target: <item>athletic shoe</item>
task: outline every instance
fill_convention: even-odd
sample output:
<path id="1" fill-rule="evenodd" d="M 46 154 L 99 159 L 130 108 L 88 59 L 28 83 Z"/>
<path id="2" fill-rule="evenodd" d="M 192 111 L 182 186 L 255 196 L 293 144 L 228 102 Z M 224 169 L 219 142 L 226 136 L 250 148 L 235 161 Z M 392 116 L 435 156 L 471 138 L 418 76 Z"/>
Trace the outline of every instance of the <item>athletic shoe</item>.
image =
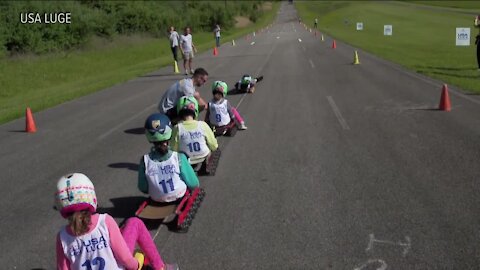
<path id="1" fill-rule="evenodd" d="M 194 70 L 192 68 L 190 71 L 190 74 L 194 74 Z"/>
<path id="2" fill-rule="evenodd" d="M 246 124 L 242 122 L 238 128 L 240 130 L 247 130 L 248 128 L 244 125 Z"/>
<path id="3" fill-rule="evenodd" d="M 185 71 L 185 76 L 188 76 L 189 75 L 188 71 Z"/>
<path id="4" fill-rule="evenodd" d="M 259 82 L 262 80 L 263 80 L 263 76 L 260 76 L 256 78 L 256 81 Z"/>
<path id="5" fill-rule="evenodd" d="M 164 269 L 167 270 L 179 270 L 179 266 L 176 264 L 165 264 L 165 265 Z"/>

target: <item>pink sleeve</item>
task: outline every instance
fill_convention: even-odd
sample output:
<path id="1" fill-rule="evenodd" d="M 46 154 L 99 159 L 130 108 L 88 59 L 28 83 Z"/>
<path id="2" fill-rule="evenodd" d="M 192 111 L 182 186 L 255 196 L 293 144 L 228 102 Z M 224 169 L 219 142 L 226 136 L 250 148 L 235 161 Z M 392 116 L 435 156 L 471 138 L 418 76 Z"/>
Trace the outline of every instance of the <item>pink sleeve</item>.
<path id="1" fill-rule="evenodd" d="M 133 256 L 132 252 L 128 248 L 117 224 L 113 218 L 109 215 L 106 215 L 105 222 L 109 231 L 110 239 L 110 245 L 114 255 L 120 265 L 124 266 L 128 270 L 137 270 L 139 265 L 137 260 Z"/>
<path id="2" fill-rule="evenodd" d="M 70 267 L 69 262 L 65 256 L 63 250 L 62 244 L 61 243 L 59 234 L 58 233 L 56 240 L 56 250 L 57 266 L 57 270 L 70 270 Z"/>

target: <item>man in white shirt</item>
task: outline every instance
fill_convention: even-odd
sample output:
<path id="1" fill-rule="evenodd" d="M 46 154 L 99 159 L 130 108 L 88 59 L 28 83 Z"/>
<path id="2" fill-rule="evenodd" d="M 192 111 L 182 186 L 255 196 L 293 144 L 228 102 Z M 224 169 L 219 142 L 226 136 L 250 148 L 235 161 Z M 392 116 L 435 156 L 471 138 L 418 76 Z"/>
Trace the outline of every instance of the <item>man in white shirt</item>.
<path id="1" fill-rule="evenodd" d="M 170 44 L 174 60 L 178 62 L 177 54 L 177 50 L 179 43 L 179 39 L 180 39 L 179 35 L 175 30 L 173 26 L 171 26 L 169 32 L 169 36 Z"/>
<path id="2" fill-rule="evenodd" d="M 193 42 L 192 36 L 190 33 L 190 28 L 186 27 L 184 31 L 184 34 L 180 36 L 180 49 L 182 53 L 184 61 L 185 76 L 189 74 L 189 72 L 193 75 L 194 71 L 192 67 L 192 60 L 194 56 L 194 52 L 196 53 L 197 51 Z"/>
<path id="3" fill-rule="evenodd" d="M 216 47 L 220 47 L 220 36 L 221 38 L 220 29 L 221 31 L 219 24 L 216 24 L 215 28 L 214 29 L 214 34 L 216 42 Z"/>
<path id="4" fill-rule="evenodd" d="M 208 104 L 205 101 L 200 95 L 200 93 L 195 89 L 204 85 L 208 79 L 208 74 L 206 70 L 202 68 L 197 68 L 193 74 L 192 78 L 186 78 L 176 82 L 165 92 L 160 101 L 158 107 L 159 112 L 167 115 L 174 124 L 178 119 L 177 110 L 176 106 L 180 98 L 184 96 L 191 96 L 195 97 L 199 105 L 199 110 L 201 111 L 206 108 Z"/>

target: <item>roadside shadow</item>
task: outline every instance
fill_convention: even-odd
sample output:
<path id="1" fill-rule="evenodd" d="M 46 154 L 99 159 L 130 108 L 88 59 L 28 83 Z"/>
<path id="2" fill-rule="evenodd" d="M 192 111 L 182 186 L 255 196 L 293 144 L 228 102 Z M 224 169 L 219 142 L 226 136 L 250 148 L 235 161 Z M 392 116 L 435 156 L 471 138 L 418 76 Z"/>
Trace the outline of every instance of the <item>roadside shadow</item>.
<path id="1" fill-rule="evenodd" d="M 463 78 L 469 78 L 471 79 L 480 78 L 480 75 L 463 75 L 451 73 L 443 72 L 439 72 L 435 71 L 431 73 L 433 74 L 440 75 L 444 75 L 452 77 Z"/>
<path id="2" fill-rule="evenodd" d="M 102 213 L 106 213 L 115 218 L 119 218 L 126 219 L 135 216 L 135 213 L 141 204 L 143 202 L 147 199 L 146 197 L 136 196 L 128 197 L 113 198 L 109 200 L 113 203 L 113 207 L 98 207 L 96 212 Z"/>
<path id="3" fill-rule="evenodd" d="M 7 132 L 18 133 L 28 133 L 24 130 L 10 130 Z"/>
<path id="4" fill-rule="evenodd" d="M 437 66 L 439 67 L 433 66 L 425 66 L 417 65 L 414 67 L 421 69 L 433 69 L 447 71 L 464 71 L 471 70 L 475 70 L 478 68 L 466 67 L 457 67 L 459 68 L 453 67 L 447 67 Z"/>
<path id="5" fill-rule="evenodd" d="M 123 168 L 134 171 L 138 171 L 139 167 L 139 164 L 132 163 L 126 162 L 120 162 L 116 163 L 112 163 L 108 165 L 108 167 L 112 168 L 125 169 Z"/>
<path id="6" fill-rule="evenodd" d="M 138 127 L 140 128 L 133 128 L 125 130 L 123 131 L 128 134 L 141 135 L 145 134 L 145 129 L 142 127 Z"/>
<path id="7" fill-rule="evenodd" d="M 442 111 L 438 108 L 410 108 L 409 110 L 425 111 Z"/>

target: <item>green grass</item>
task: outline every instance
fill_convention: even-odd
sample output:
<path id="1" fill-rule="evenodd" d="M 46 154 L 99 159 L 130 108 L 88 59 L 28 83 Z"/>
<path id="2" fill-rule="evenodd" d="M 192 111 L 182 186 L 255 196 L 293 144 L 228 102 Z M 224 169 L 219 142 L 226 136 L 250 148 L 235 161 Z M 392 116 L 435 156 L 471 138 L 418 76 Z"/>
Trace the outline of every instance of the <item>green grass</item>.
<path id="1" fill-rule="evenodd" d="M 120 38 L 111 44 L 103 45 L 101 49 L 92 48 L 88 50 L 42 56 L 25 56 L 14 59 L 0 59 L 0 124 L 24 116 L 26 106 L 36 112 L 128 80 L 158 69 L 163 66 L 172 65 L 172 57 L 167 38 L 157 39 L 141 37 L 131 37 L 129 38 Z M 280 2 L 274 2 L 271 10 L 266 12 L 256 23 L 243 28 L 222 31 L 222 40 L 226 42 L 266 26 L 272 22 L 280 6 Z M 214 45 L 214 40 L 211 33 L 193 33 L 195 43 L 199 52 L 211 49 Z"/>
<path id="2" fill-rule="evenodd" d="M 480 2 L 478 1 L 407 1 L 410 3 L 426 5 L 432 6 L 443 7 L 461 9 L 463 9 L 471 11 L 479 11 L 480 9 Z"/>
<path id="3" fill-rule="evenodd" d="M 480 93 L 480 74 L 477 70 L 476 57 L 475 36 L 479 31 L 473 27 L 473 15 L 447 10 L 417 8 L 416 5 L 375 1 L 369 2 L 328 2 L 304 1 L 295 3 L 303 21 L 312 26 L 315 17 L 319 17 L 319 27 L 322 31 L 335 38 L 394 62 L 398 63 L 410 69 L 464 89 L 469 92 Z M 471 47 L 455 47 L 455 27 L 471 27 L 472 34 Z M 393 25 L 393 36 L 383 36 L 383 27 L 386 23 Z M 364 31 L 356 31 L 356 22 L 364 22 Z M 445 1 L 444 5 L 455 1 Z"/>

